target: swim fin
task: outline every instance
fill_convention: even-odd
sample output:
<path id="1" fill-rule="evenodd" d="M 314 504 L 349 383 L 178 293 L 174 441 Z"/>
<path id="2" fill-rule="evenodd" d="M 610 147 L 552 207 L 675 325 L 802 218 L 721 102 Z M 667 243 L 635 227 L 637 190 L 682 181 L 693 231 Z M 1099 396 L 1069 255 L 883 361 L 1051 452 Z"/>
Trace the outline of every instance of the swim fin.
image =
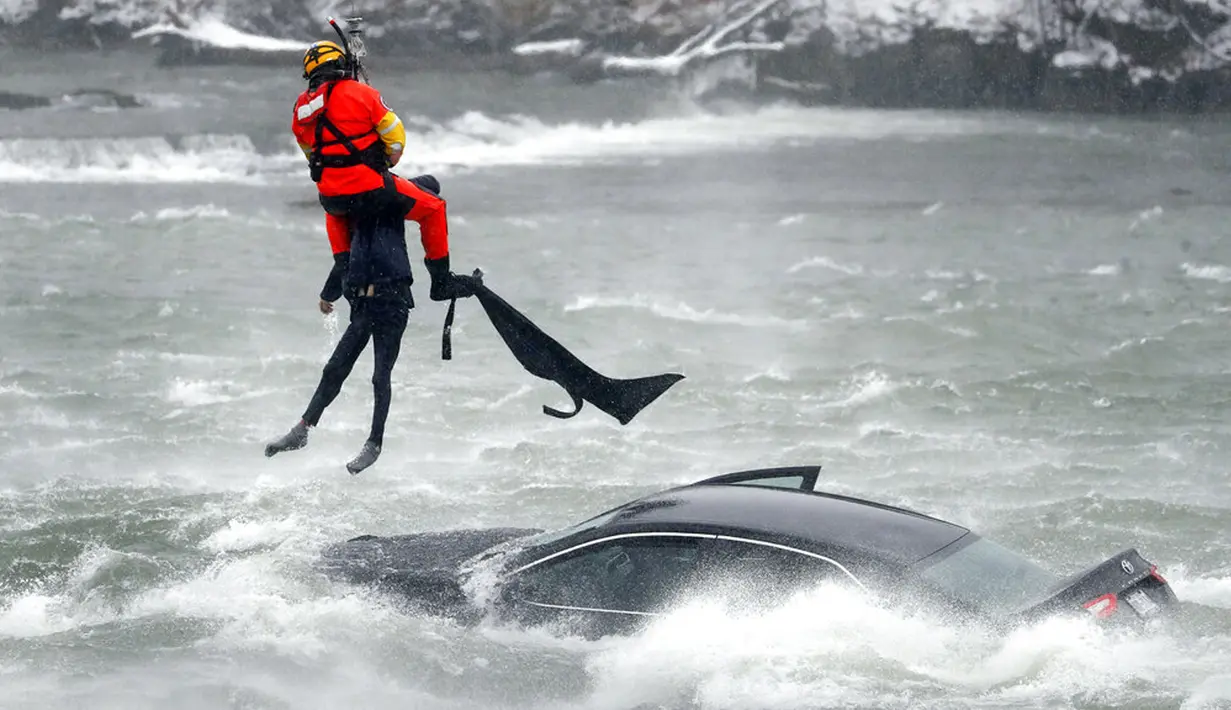
<path id="1" fill-rule="evenodd" d="M 540 378 L 556 382 L 567 392 L 574 405 L 574 411 L 566 412 L 544 405 L 543 412 L 550 416 L 566 419 L 577 415 L 587 401 L 626 425 L 642 410 L 657 399 L 685 376 L 673 373 L 628 379 L 609 378 L 592 369 L 523 314 L 482 283 L 482 273 L 477 269 L 473 276 L 458 276 L 454 278 L 468 279 L 473 290 L 496 330 L 513 354 L 528 372 Z M 450 328 L 453 306 L 451 302 L 442 347 L 442 354 L 445 359 L 451 358 Z"/>

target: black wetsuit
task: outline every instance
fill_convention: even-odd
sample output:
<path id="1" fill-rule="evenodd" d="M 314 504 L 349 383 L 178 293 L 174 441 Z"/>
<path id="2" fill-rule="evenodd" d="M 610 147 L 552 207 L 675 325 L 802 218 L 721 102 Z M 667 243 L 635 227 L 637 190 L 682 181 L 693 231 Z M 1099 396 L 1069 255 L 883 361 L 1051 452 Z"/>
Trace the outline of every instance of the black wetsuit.
<path id="1" fill-rule="evenodd" d="M 408 285 L 397 285 L 377 289 L 375 295 L 348 299 L 351 304 L 350 322 L 329 360 L 324 367 L 320 382 L 303 416 L 303 420 L 312 426 L 316 426 L 324 410 L 335 400 L 358 358 L 371 339 L 374 351 L 374 368 L 372 380 L 374 395 L 374 403 L 369 441 L 381 446 L 391 400 L 392 371 L 399 355 L 401 340 L 408 321 L 409 309 L 414 306 Z"/>
<path id="2" fill-rule="evenodd" d="M 435 212 L 431 209 L 416 218 L 414 211 L 421 201 L 439 200 L 439 182 L 427 174 L 408 181 L 386 173 L 385 188 L 352 195 L 322 196 L 321 203 L 330 216 L 346 217 L 341 249 L 335 248 L 335 262 L 319 297 L 331 303 L 344 296 L 352 308 L 348 326 L 323 370 L 321 379 L 302 418 L 287 434 L 266 446 L 266 457 L 306 446 L 309 427 L 316 426 L 325 409 L 332 403 L 370 340 L 374 346 L 374 403 L 370 435 L 359 455 L 346 466 L 354 474 L 371 465 L 379 455 L 390 407 L 392 371 L 400 352 L 400 345 L 414 301 L 411 292 L 412 279 L 405 237 L 406 219 L 429 220 Z M 430 230 L 421 225 L 425 241 L 434 240 L 434 248 L 445 254 L 423 260 L 431 280 L 430 299 L 438 301 L 473 296 L 474 288 L 466 278 L 456 277 L 450 270 L 443 221 Z"/>
<path id="3" fill-rule="evenodd" d="M 373 376 L 374 404 L 369 441 L 381 446 L 391 400 L 391 375 L 400 351 L 401 340 L 408 322 L 409 310 L 414 307 L 405 238 L 405 223 L 402 212 L 377 205 L 352 205 L 351 218 L 352 250 L 335 256 L 335 264 L 321 293 L 321 299 L 332 302 L 344 295 L 350 306 L 350 322 L 323 370 L 320 382 L 303 416 L 303 421 L 315 427 L 325 409 L 334 401 L 357 360 L 371 340 L 374 347 L 374 369 Z"/>

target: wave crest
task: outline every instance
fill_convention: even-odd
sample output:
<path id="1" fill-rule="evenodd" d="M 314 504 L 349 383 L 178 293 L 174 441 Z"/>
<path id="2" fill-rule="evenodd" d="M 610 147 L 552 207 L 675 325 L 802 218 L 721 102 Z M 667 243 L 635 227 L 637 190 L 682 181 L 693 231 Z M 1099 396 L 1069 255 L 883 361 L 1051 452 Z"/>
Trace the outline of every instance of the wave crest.
<path id="1" fill-rule="evenodd" d="M 749 327 L 779 327 L 802 328 L 807 324 L 803 321 L 786 319 L 765 315 L 747 315 L 717 311 L 713 309 L 700 311 L 683 301 L 673 302 L 640 294 L 628 297 L 581 296 L 564 308 L 566 312 L 596 309 L 627 309 L 646 310 L 661 318 L 705 324 L 734 325 Z"/>
<path id="2" fill-rule="evenodd" d="M 263 182 L 262 173 L 269 170 L 268 158 L 261 156 L 249 136 L 205 134 L 175 138 L 165 136 L 149 136 L 128 138 L 32 139 L 0 139 L 0 182 L 40 182 L 63 183 L 95 182 L 142 183 L 207 182 Z"/>
<path id="3" fill-rule="evenodd" d="M 698 110 L 671 117 L 648 118 L 639 121 L 588 123 L 581 122 L 547 123 L 535 117 L 515 114 L 498 118 L 473 109 L 441 123 L 421 116 L 404 116 L 407 132 L 404 166 L 408 172 L 442 172 L 516 165 L 576 165 L 600 162 L 658 160 L 665 156 L 741 150 L 796 142 L 870 140 L 895 137 L 926 139 L 1007 130 L 1002 126 L 974 119 L 953 121 L 917 112 L 891 116 L 864 111 L 773 106 L 719 116 Z M 256 183 L 305 178 L 305 163 L 288 131 L 269 153 L 257 148 L 268 142 L 245 135 L 214 135 L 8 139 L 0 140 L 0 182 L 112 182 L 116 183 L 213 182 Z"/>

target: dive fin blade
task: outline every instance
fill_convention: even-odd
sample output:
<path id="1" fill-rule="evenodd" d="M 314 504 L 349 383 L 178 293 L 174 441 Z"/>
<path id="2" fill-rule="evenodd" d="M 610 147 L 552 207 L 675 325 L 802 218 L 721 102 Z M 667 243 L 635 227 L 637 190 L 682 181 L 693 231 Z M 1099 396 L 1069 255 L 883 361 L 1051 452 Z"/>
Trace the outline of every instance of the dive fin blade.
<path id="1" fill-rule="evenodd" d="M 615 418 L 623 425 L 627 425 L 638 414 L 661 396 L 684 377 L 682 374 L 671 373 L 638 378 L 624 379 L 603 378 L 607 381 L 600 387 L 595 388 L 587 399 L 598 408 Z"/>
<path id="2" fill-rule="evenodd" d="M 474 292 L 496 331 L 523 368 L 537 377 L 558 383 L 573 400 L 575 411 L 569 413 L 546 406 L 542 407 L 545 414 L 562 419 L 572 418 L 580 412 L 584 401 L 588 401 L 623 424 L 627 424 L 642 410 L 657 399 L 685 376 L 673 373 L 630 379 L 613 379 L 598 373 L 480 281 L 476 279 Z"/>

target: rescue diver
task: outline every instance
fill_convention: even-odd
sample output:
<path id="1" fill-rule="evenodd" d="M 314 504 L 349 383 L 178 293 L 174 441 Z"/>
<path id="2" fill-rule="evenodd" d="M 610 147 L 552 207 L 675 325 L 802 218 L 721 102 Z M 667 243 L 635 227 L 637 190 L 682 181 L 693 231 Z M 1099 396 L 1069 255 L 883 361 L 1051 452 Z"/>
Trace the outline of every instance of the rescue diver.
<path id="1" fill-rule="evenodd" d="M 328 315 L 337 299 L 345 296 L 351 308 L 350 322 L 325 367 L 316 390 L 300 421 L 283 437 L 266 445 L 266 457 L 306 447 L 309 432 L 338 394 L 369 339 L 374 344 L 374 403 L 370 434 L 358 455 L 346 465 L 352 475 L 372 465 L 380 455 L 391 396 L 391 375 L 413 302 L 410 288 L 412 279 L 405 237 L 405 220 L 412 220 L 419 225 L 425 265 L 431 279 L 430 298 L 437 302 L 474 295 L 472 282 L 450 272 L 446 205 L 437 180 L 428 174 L 408 180 L 389 171 L 400 161 L 405 143 L 405 127 L 376 89 L 357 80 L 352 57 L 334 41 L 319 41 L 310 46 L 303 56 L 303 75 L 309 85 L 295 103 L 291 129 L 309 162 L 311 176 L 317 187 L 335 262 L 320 293 L 319 310 Z"/>

